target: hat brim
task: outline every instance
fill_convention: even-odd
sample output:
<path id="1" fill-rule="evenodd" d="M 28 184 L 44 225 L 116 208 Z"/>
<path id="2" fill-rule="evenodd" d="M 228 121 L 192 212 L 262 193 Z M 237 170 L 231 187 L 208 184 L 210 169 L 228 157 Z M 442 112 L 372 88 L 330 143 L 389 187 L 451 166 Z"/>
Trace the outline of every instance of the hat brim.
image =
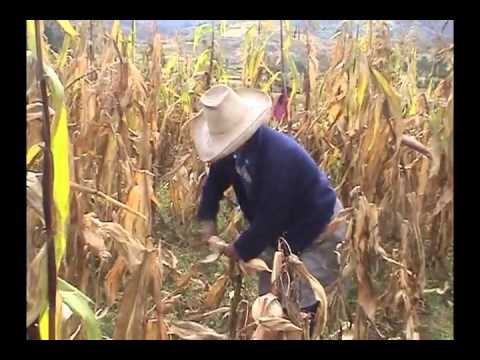
<path id="1" fill-rule="evenodd" d="M 203 110 L 191 120 L 190 130 L 194 144 L 200 159 L 205 162 L 214 161 L 229 155 L 250 139 L 259 127 L 270 118 L 272 109 L 272 102 L 269 96 L 258 90 L 252 89 L 238 89 L 236 91 L 248 108 L 242 120 L 232 129 L 226 133 L 218 135 L 214 135 L 209 132 L 207 122 Z"/>

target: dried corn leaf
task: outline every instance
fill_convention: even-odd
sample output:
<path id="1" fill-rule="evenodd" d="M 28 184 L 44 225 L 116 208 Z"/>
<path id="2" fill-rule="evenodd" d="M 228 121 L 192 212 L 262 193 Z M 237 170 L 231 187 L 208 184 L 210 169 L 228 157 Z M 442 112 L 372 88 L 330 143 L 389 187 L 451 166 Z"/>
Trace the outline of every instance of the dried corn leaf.
<path id="1" fill-rule="evenodd" d="M 117 250 L 127 261 L 129 270 L 132 272 L 136 267 L 140 265 L 143 259 L 143 255 L 146 248 L 131 236 L 121 225 L 114 223 L 104 222 L 100 222 L 100 226 L 107 236 L 114 241 L 115 246 Z"/>
<path id="2" fill-rule="evenodd" d="M 182 339 L 189 340 L 228 340 L 227 335 L 219 334 L 210 328 L 206 326 L 190 321 L 177 321 L 170 324 L 169 329 L 169 333 L 176 335 Z"/>
<path id="3" fill-rule="evenodd" d="M 286 319 L 279 317 L 267 316 L 263 316 L 258 319 L 258 323 L 263 326 L 270 330 L 277 331 L 287 332 L 294 331 L 302 333 L 303 329 L 294 325 L 293 323 Z"/>
<path id="4" fill-rule="evenodd" d="M 310 285 L 313 291 L 315 298 L 319 303 L 317 310 L 317 330 L 316 332 L 318 336 L 322 333 L 324 329 L 327 322 L 327 318 L 328 302 L 326 293 L 324 287 L 320 283 L 307 269 L 303 263 L 296 255 L 292 254 L 293 255 L 289 255 L 288 260 L 293 266 L 294 271 L 306 280 Z"/>
<path id="5" fill-rule="evenodd" d="M 153 319 L 148 319 L 145 325 L 145 340 L 168 340 L 167 329 L 165 322 L 163 320 Z"/>
<path id="6" fill-rule="evenodd" d="M 46 245 L 43 245 L 39 252 L 28 266 L 27 271 L 27 314 L 27 320 L 26 324 L 27 328 L 34 322 L 47 307 L 47 268 Z"/>
<path id="7" fill-rule="evenodd" d="M 401 139 L 401 144 L 406 146 L 418 152 L 431 159 L 433 158 L 431 151 L 425 146 L 421 143 L 417 141 L 414 137 L 406 135 L 403 135 Z"/>
<path id="8" fill-rule="evenodd" d="M 431 214 L 431 218 L 432 218 L 438 215 L 453 199 L 453 193 L 452 189 L 448 188 L 447 188 L 441 196 L 434 210 Z"/>
<path id="9" fill-rule="evenodd" d="M 226 306 L 225 307 L 221 307 L 214 310 L 203 313 L 197 314 L 189 314 L 186 319 L 186 320 L 191 321 L 199 321 L 204 320 L 218 314 L 225 314 L 229 312 L 230 311 L 230 307 Z"/>
<path id="10" fill-rule="evenodd" d="M 229 245 L 217 236 L 213 236 L 208 239 L 208 243 L 210 247 L 211 250 L 216 253 L 223 253 L 224 249 Z"/>
<path id="11" fill-rule="evenodd" d="M 280 302 L 276 296 L 270 293 L 269 293 L 257 298 L 252 305 L 252 310 L 251 314 L 253 319 L 257 321 L 262 317 L 268 316 L 269 317 L 279 317 L 283 316 L 283 310 Z"/>
<path id="12" fill-rule="evenodd" d="M 218 307 L 220 303 L 223 298 L 226 288 L 227 283 L 229 278 L 225 275 L 221 275 L 220 277 L 216 279 L 205 296 L 205 300 L 204 302 L 207 309 L 212 309 Z"/>
<path id="13" fill-rule="evenodd" d="M 251 340 L 277 340 L 279 335 L 279 333 L 275 331 L 269 329 L 261 325 L 258 325 L 253 333 L 251 337 Z"/>
<path id="14" fill-rule="evenodd" d="M 175 269 L 176 269 L 178 263 L 178 259 L 176 257 L 170 250 L 164 248 L 162 256 L 163 263 L 168 265 L 170 268 Z M 168 258 L 168 262 L 167 260 Z"/>
<path id="15" fill-rule="evenodd" d="M 35 173 L 27 171 L 27 203 L 40 217 L 43 222 L 43 196 L 42 185 L 39 179 Z"/>
<path id="16" fill-rule="evenodd" d="M 92 220 L 92 215 L 87 213 L 84 217 L 82 233 L 84 238 L 85 242 L 90 250 L 93 254 L 101 259 L 106 259 L 112 256 L 107 249 L 105 244 L 103 235 L 98 227 Z"/>
<path id="17" fill-rule="evenodd" d="M 199 263 L 204 264 L 206 264 L 214 262 L 221 256 L 221 253 L 214 253 L 210 254 L 205 258 L 199 261 Z"/>
<path id="18" fill-rule="evenodd" d="M 182 288 L 186 286 L 190 281 L 194 275 L 198 272 L 198 267 L 195 263 L 189 270 L 189 271 L 185 273 L 175 277 L 175 281 L 177 288 Z"/>
<path id="19" fill-rule="evenodd" d="M 277 251 L 274 253 L 273 262 L 271 276 L 271 284 L 274 284 L 277 279 L 279 279 L 282 271 L 284 256 L 282 251 Z"/>
<path id="20" fill-rule="evenodd" d="M 256 258 L 246 262 L 241 261 L 240 260 L 239 265 L 243 272 L 248 273 L 252 271 L 263 271 L 272 272 L 272 271 L 262 259 Z"/>
<path id="21" fill-rule="evenodd" d="M 118 256 L 114 264 L 106 276 L 104 285 L 106 294 L 107 303 L 110 307 L 114 303 L 117 295 L 121 280 L 123 274 L 127 266 L 127 262 L 123 256 Z"/>
<path id="22" fill-rule="evenodd" d="M 128 282 L 120 305 L 119 312 L 116 322 L 113 338 L 116 340 L 127 340 L 144 339 L 144 335 L 145 329 L 143 320 L 146 308 L 146 303 L 148 292 L 152 278 L 152 270 L 157 257 L 157 251 L 147 251 L 141 264 L 132 275 Z"/>

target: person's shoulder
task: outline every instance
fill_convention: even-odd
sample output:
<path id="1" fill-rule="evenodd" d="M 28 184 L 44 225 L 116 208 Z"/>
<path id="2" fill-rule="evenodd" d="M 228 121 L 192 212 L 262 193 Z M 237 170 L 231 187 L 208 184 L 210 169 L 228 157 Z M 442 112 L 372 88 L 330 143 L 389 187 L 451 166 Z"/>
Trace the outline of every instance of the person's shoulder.
<path id="1" fill-rule="evenodd" d="M 266 127 L 265 132 L 265 137 L 266 141 L 270 144 L 270 149 L 274 152 L 280 154 L 283 159 L 287 159 L 292 157 L 297 159 L 303 157 L 308 156 L 307 152 L 301 144 L 295 139 L 291 136 L 274 129 Z"/>
<path id="2" fill-rule="evenodd" d="M 264 165 L 283 171 L 295 171 L 294 168 L 298 167 L 300 162 L 304 162 L 308 155 L 301 145 L 296 140 L 290 136 L 274 129 L 267 127 L 262 130 L 262 141 L 264 145 L 262 146 L 264 154 Z"/>
<path id="3" fill-rule="evenodd" d="M 272 128 L 266 126 L 261 130 L 263 131 L 265 140 L 277 146 L 282 146 L 285 150 L 290 149 L 296 149 L 301 147 L 294 138 L 290 136 Z"/>

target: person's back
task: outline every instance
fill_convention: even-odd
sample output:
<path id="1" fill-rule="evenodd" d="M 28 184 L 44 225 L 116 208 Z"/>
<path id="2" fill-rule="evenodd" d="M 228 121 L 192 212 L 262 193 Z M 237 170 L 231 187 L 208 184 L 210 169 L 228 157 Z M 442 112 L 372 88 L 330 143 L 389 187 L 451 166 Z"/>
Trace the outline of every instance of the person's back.
<path id="1" fill-rule="evenodd" d="M 283 190 L 278 192 L 279 196 L 287 197 L 290 201 L 282 201 L 282 205 L 288 208 L 278 210 L 286 213 L 282 231 L 296 253 L 301 251 L 311 243 L 324 229 L 332 217 L 336 199 L 336 195 L 327 178 L 304 148 L 291 137 L 263 125 L 259 130 L 261 144 L 259 149 L 262 159 L 261 180 L 263 186 L 277 186 Z M 273 198 L 269 200 L 276 203 L 279 199 Z"/>

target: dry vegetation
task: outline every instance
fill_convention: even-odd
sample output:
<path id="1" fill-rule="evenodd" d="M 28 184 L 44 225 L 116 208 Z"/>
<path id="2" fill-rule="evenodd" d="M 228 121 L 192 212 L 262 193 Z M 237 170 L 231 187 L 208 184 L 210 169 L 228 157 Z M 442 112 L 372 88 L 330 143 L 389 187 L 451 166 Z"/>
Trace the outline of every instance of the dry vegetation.
<path id="1" fill-rule="evenodd" d="M 62 48 L 54 52 L 45 37 L 36 36 L 34 21 L 27 21 L 27 328 L 30 336 L 48 338 L 49 314 L 56 314 L 57 339 L 310 339 L 307 323 L 292 296 L 279 295 L 292 284 L 279 281 L 282 273 L 288 273 L 290 283 L 301 277 L 308 278 L 320 303 L 312 339 L 412 339 L 431 338 L 431 319 L 427 316 L 433 303 L 452 312 L 453 168 L 453 46 L 438 46 L 426 89 L 417 87 L 417 50 L 412 33 L 400 43 L 391 41 L 388 27 L 381 21 L 367 22 L 361 34 L 345 22 L 337 32 L 328 70 L 320 73 L 310 31 L 297 35 L 306 45 L 306 72 L 300 75 L 289 51 L 294 32 L 285 21 L 283 31 L 285 73 L 292 88 L 287 118 L 268 125 L 289 133 L 305 146 L 330 178 L 346 208 L 339 219 L 349 224 L 346 240 L 338 250 L 343 270 L 341 279 L 329 289 L 323 289 L 292 253 L 277 251 L 272 270 L 272 292 L 256 299 L 253 270 L 264 271 L 264 263 L 232 264 L 197 242 L 195 213 L 206 168 L 196 157 L 189 135 L 189 120 L 196 111 L 196 99 L 211 84 L 228 83 L 236 76 L 243 85 L 257 87 L 272 95 L 272 85 L 281 79 L 281 73 L 271 70 L 267 56 L 279 65 L 279 54 L 266 54 L 266 45 L 277 34 L 271 21 L 252 26 L 243 38 L 241 74 L 231 74 L 225 66 L 224 55 L 218 40 L 226 31 L 218 21 L 213 36 L 211 24 L 196 29 L 190 52 L 180 38 L 171 45 L 177 49 L 167 54 L 162 49 L 161 34 L 155 33 L 146 51 L 136 50 L 134 21 L 131 32 L 123 35 L 117 20 L 107 34 L 93 34 L 92 22 L 84 21 L 74 28 L 66 21 L 57 21 L 65 35 Z M 230 191 L 220 213 L 220 238 L 230 242 L 242 229 L 243 220 Z M 44 107 L 38 75 L 40 43 L 50 107 L 52 176 L 48 175 L 49 158 L 42 133 Z M 47 272 L 50 236 L 55 247 L 56 264 Z M 447 68 L 446 76 L 438 78 L 436 69 L 441 65 Z M 57 311 L 47 311 L 55 299 Z"/>

